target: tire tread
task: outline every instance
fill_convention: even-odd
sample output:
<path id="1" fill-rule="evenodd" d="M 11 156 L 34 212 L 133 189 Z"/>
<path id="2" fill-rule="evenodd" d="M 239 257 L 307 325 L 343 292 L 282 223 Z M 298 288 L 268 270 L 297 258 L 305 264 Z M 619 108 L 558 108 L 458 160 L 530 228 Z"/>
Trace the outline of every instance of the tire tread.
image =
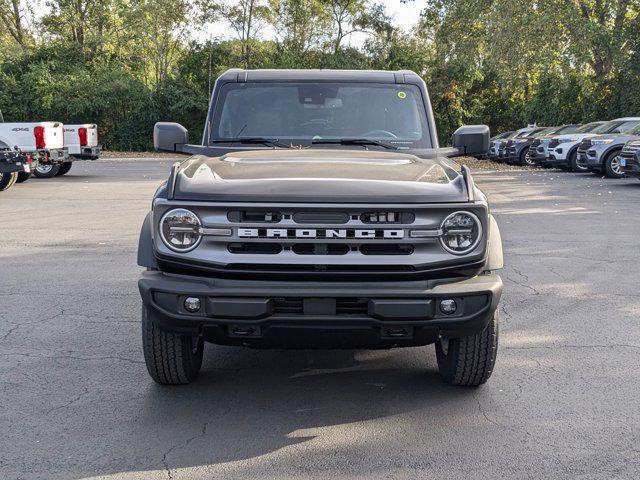
<path id="1" fill-rule="evenodd" d="M 498 316 L 496 312 L 487 327 L 481 332 L 474 335 L 449 340 L 449 352 L 445 355 L 439 344 L 436 348 L 439 369 L 445 381 L 454 385 L 471 386 L 477 386 L 485 383 L 492 374 L 497 354 L 498 342 Z"/>
<path id="2" fill-rule="evenodd" d="M 155 322 L 148 318 L 148 313 L 143 306 L 142 319 L 142 327 L 143 347 L 146 366 L 150 375 L 156 383 L 173 385 L 190 383 L 195 377 L 200 369 L 202 358 L 202 350 L 195 354 L 191 352 L 191 342 L 190 337 L 162 330 Z"/>

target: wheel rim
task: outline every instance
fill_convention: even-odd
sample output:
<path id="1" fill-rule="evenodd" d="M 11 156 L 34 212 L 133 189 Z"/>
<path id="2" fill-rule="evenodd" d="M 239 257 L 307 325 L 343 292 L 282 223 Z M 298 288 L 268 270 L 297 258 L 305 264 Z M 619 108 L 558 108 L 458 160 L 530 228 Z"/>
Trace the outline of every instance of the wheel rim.
<path id="1" fill-rule="evenodd" d="M 534 163 L 530 156 L 530 154 L 528 151 L 525 155 L 524 159 L 526 164 L 532 166 L 534 165 Z"/>
<path id="2" fill-rule="evenodd" d="M 621 168 L 620 161 L 620 156 L 618 155 L 611 160 L 610 165 L 611 170 L 617 175 L 623 175 L 622 166 Z"/>
<path id="3" fill-rule="evenodd" d="M 440 336 L 439 342 L 440 340 L 440 346 L 442 351 L 445 356 L 448 355 L 449 349 L 449 339 L 441 337 Z"/>
<path id="4" fill-rule="evenodd" d="M 38 164 L 38 165 L 36 168 L 36 169 L 39 173 L 46 174 L 50 173 L 53 168 L 53 165 L 51 164 Z"/>
<path id="5" fill-rule="evenodd" d="M 585 172 L 588 171 L 588 167 L 577 160 L 574 162 L 575 168 L 576 170 Z"/>

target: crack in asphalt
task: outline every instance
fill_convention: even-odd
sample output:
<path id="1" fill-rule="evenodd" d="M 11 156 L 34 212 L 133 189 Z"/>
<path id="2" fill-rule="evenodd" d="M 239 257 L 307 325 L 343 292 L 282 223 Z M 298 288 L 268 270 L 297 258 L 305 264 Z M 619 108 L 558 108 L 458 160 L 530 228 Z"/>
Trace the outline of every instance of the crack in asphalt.
<path id="1" fill-rule="evenodd" d="M 534 295 L 539 295 L 540 293 L 537 289 L 531 286 L 513 279 L 508 275 L 505 275 L 505 278 L 515 284 L 532 291 Z"/>
<path id="2" fill-rule="evenodd" d="M 188 446 L 191 442 L 197 438 L 205 436 L 208 426 L 209 422 L 207 420 L 202 426 L 200 433 L 191 437 L 187 439 L 181 444 L 175 444 L 171 446 L 168 450 L 164 452 L 161 461 L 168 479 L 173 479 L 173 474 L 167 459 L 168 455 L 172 453 L 175 449 L 180 448 L 184 448 Z"/>
<path id="3" fill-rule="evenodd" d="M 534 295 L 538 295 L 541 293 L 535 288 L 528 284 L 529 280 L 529 276 L 523 273 L 518 269 L 512 266 L 511 265 L 511 269 L 518 275 L 522 277 L 527 283 L 524 283 L 514 279 L 512 277 L 505 273 L 505 278 L 511 282 L 524 288 L 528 289 L 532 291 Z"/>
<path id="4" fill-rule="evenodd" d="M 82 393 L 79 394 L 67 403 L 54 407 L 45 412 L 46 416 L 54 412 L 55 411 L 65 408 L 75 403 L 80 400 L 83 396 L 89 393 L 89 389 L 85 389 Z"/>
<path id="5" fill-rule="evenodd" d="M 14 324 L 15 326 L 10 329 L 0 340 L 3 341 L 7 340 L 10 335 L 21 327 L 36 324 L 45 323 L 50 321 L 65 315 L 64 310 L 61 306 L 53 307 L 57 309 L 59 308 L 60 312 L 52 316 L 41 319 L 34 321 L 21 323 L 9 322 Z"/>

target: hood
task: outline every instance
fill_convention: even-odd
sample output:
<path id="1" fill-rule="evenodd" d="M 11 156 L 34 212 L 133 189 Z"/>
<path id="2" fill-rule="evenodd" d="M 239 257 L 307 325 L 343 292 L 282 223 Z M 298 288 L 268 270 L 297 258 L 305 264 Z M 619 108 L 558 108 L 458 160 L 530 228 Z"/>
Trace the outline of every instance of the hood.
<path id="1" fill-rule="evenodd" d="M 590 133 L 568 133 L 570 134 L 565 134 L 554 136 L 552 138 L 561 141 L 566 141 L 570 139 L 577 139 L 577 141 L 596 136 L 596 134 Z"/>
<path id="2" fill-rule="evenodd" d="M 219 157 L 194 156 L 182 163 L 177 171 L 172 198 L 179 200 L 214 201 L 301 202 L 325 202 L 434 203 L 467 202 L 468 198 L 463 177 L 446 158 L 419 158 L 410 154 L 369 151 L 322 149 L 291 150 L 276 149 L 235 152 Z"/>
<path id="3" fill-rule="evenodd" d="M 592 141 L 600 139 L 613 139 L 612 144 L 618 144 L 625 143 L 628 141 L 640 138 L 638 135 L 626 133 L 619 134 L 615 134 L 600 134 L 591 136 Z"/>

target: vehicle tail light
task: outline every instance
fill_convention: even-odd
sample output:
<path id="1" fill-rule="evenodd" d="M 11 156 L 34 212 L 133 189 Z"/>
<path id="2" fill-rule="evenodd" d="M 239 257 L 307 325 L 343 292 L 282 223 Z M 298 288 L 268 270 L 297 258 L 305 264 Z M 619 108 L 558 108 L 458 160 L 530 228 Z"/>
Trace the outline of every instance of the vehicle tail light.
<path id="1" fill-rule="evenodd" d="M 87 138 L 87 129 L 83 127 L 78 129 L 78 134 L 81 147 L 82 146 L 87 146 L 88 143 Z"/>
<path id="2" fill-rule="evenodd" d="M 36 126 L 34 129 L 34 134 L 36 146 L 37 149 L 44 148 L 46 147 L 45 136 L 45 127 L 41 126 Z"/>

